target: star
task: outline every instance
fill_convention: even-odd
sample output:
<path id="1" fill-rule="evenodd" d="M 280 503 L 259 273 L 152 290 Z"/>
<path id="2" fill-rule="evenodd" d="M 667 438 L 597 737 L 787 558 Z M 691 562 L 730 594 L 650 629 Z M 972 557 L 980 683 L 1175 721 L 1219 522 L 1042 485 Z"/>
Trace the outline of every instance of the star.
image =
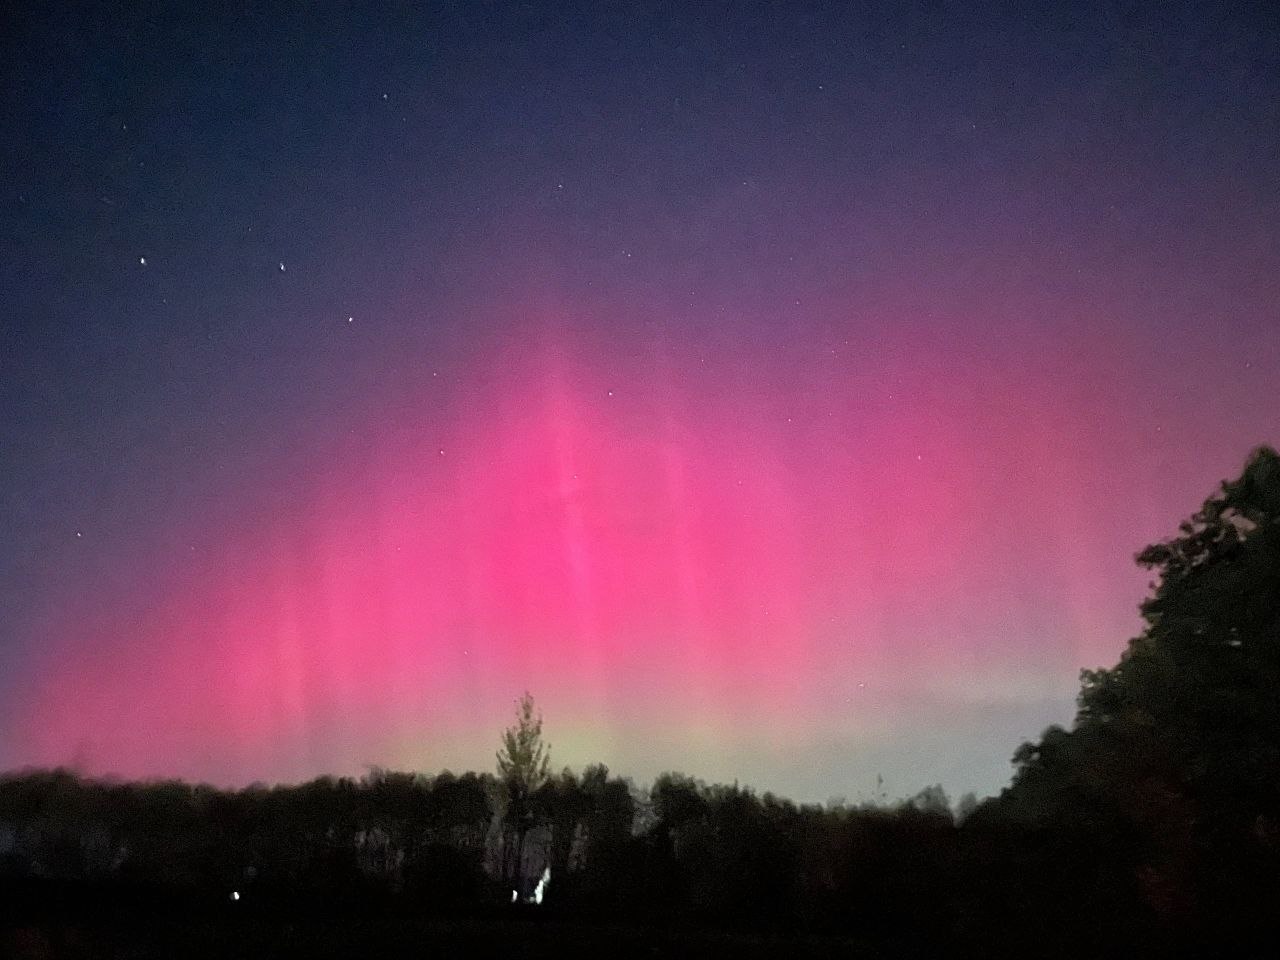
<path id="1" fill-rule="evenodd" d="M 279 262 L 279 271 L 284 273 L 286 268 L 284 263 L 283 262 Z"/>
<path id="2" fill-rule="evenodd" d="M 347 323 L 352 323 L 354 318 L 350 315 L 347 319 Z"/>
<path id="3" fill-rule="evenodd" d="M 142 267 L 147 265 L 147 261 L 145 256 L 141 256 L 139 259 L 139 263 Z"/>

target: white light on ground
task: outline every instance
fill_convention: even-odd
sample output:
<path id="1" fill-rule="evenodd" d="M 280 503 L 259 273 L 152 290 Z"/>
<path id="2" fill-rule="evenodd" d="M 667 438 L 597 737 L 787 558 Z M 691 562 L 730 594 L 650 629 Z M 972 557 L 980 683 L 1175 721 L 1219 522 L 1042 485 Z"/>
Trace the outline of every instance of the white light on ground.
<path id="1" fill-rule="evenodd" d="M 534 904 L 541 904 L 543 899 L 545 887 L 549 884 L 551 873 L 549 865 L 545 869 L 534 891 L 533 898 Z"/>

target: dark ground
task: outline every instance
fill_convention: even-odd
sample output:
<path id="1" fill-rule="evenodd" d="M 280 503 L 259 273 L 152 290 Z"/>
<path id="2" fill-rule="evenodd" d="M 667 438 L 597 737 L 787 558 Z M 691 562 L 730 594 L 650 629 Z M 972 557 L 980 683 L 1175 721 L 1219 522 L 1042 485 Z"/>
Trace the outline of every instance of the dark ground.
<path id="1" fill-rule="evenodd" d="M 496 905 L 459 917 L 415 916 L 406 910 L 354 905 L 349 909 L 280 909 L 251 901 L 247 895 L 238 902 L 209 895 L 200 903 L 159 890 L 105 886 L 96 890 L 50 883 L 0 884 L 0 958 L 7 960 L 117 960 L 232 958 L 409 958 L 499 956 L 512 960 L 531 958 L 732 957 L 749 959 L 771 957 L 878 957 L 883 955 L 847 940 L 737 934 L 687 927 L 640 927 L 559 919 L 552 907 Z"/>
<path id="2" fill-rule="evenodd" d="M 512 919 L 450 921 L 398 919 L 387 922 L 374 918 L 313 918 L 303 922 L 229 921 L 177 919 L 157 920 L 144 926 L 105 920 L 40 922 L 8 927 L 0 940 L 0 953 L 15 960 L 42 958 L 129 958 L 139 960 L 178 957 L 205 958 L 368 958 L 501 956 L 515 960 L 530 958 L 600 957 L 609 958 L 652 957 L 747 958 L 786 957 L 876 957 L 882 955 L 846 942 L 743 937 L 709 932 L 641 930 Z"/>

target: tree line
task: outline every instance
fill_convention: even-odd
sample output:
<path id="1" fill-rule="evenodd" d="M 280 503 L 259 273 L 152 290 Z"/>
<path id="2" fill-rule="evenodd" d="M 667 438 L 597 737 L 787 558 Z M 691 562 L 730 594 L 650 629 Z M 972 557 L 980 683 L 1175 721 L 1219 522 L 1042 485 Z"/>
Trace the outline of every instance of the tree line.
<path id="1" fill-rule="evenodd" d="M 300 785 L 226 791 L 174 782 L 142 784 L 83 780 L 64 770 L 0 777 L 0 875 L 7 883 L 157 891 L 200 904 L 235 896 L 244 908 L 283 911 L 374 909 L 444 916 L 502 908 L 526 898 L 547 867 L 551 878 L 539 915 L 582 921 L 727 929 L 769 937 L 831 937 L 903 956 L 949 948 L 977 955 L 1088 956 L 1244 952 L 1253 935 L 1268 928 L 1280 897 L 1280 455 L 1263 447 L 1167 540 L 1143 550 L 1137 559 L 1155 573 L 1152 592 L 1141 608 L 1146 625 L 1113 668 L 1082 672 L 1077 716 L 1070 728 L 1053 727 L 1015 751 L 1013 782 L 999 796 L 955 812 L 939 787 L 897 804 L 803 805 L 736 785 L 709 785 L 680 774 L 665 774 L 644 791 L 600 765 L 553 774 L 540 716 L 527 694 L 503 738 L 495 773 L 425 775 L 374 770 L 362 778 L 322 778 Z"/>

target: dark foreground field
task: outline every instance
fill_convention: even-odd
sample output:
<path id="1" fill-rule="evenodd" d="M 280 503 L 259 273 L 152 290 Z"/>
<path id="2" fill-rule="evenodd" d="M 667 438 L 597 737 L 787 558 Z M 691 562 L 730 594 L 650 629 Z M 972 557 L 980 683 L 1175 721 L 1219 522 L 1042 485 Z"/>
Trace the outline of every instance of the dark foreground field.
<path id="1" fill-rule="evenodd" d="M 681 921 L 615 922 L 568 916 L 549 906 L 490 904 L 452 916 L 410 909 L 402 902 L 280 908 L 249 900 L 202 896 L 198 902 L 163 891 L 42 883 L 13 885 L 0 881 L 0 957 L 4 960 L 109 960 L 319 958 L 386 958 L 484 957 L 624 960 L 628 958 L 846 958 L 873 960 L 1041 958 L 1048 960 L 1113 957 L 1209 957 L 1202 948 L 1160 937 L 1142 944 L 1122 937 L 1110 941 L 1103 930 L 1085 937 L 1024 917 L 1011 923 L 979 923 L 938 936 L 921 936 L 928 917 L 889 936 L 826 935 L 788 931 L 739 931 Z M 1253 953 L 1237 941 L 1230 952 L 1234 960 L 1270 956 L 1266 950 Z M 872 930 L 875 917 L 863 916 Z"/>
<path id="2" fill-rule="evenodd" d="M 849 940 L 735 934 L 704 929 L 644 927 L 574 922 L 556 918 L 555 911 L 526 908 L 494 909 L 452 919 L 369 909 L 274 916 L 241 901 L 201 910 L 167 904 L 126 906 L 118 902 L 68 904 L 54 896 L 36 904 L 28 894 L 12 891 L 0 916 L 0 957 L 24 960 L 63 958 L 74 960 L 189 958 L 378 958 L 500 956 L 508 958 L 635 957 L 876 957 L 885 955 Z"/>
<path id="3" fill-rule="evenodd" d="M 17 960 L 51 957 L 64 958 L 214 958 L 365 958 L 500 956 L 511 958 L 629 957 L 875 957 L 883 955 L 849 943 L 771 938 L 750 938 L 706 932 L 641 930 L 509 920 L 447 922 L 400 919 L 388 925 L 373 919 L 316 919 L 303 923 L 274 923 L 264 920 L 229 923 L 163 920 L 143 928 L 101 922 L 24 925 L 5 930 L 2 953 Z"/>

